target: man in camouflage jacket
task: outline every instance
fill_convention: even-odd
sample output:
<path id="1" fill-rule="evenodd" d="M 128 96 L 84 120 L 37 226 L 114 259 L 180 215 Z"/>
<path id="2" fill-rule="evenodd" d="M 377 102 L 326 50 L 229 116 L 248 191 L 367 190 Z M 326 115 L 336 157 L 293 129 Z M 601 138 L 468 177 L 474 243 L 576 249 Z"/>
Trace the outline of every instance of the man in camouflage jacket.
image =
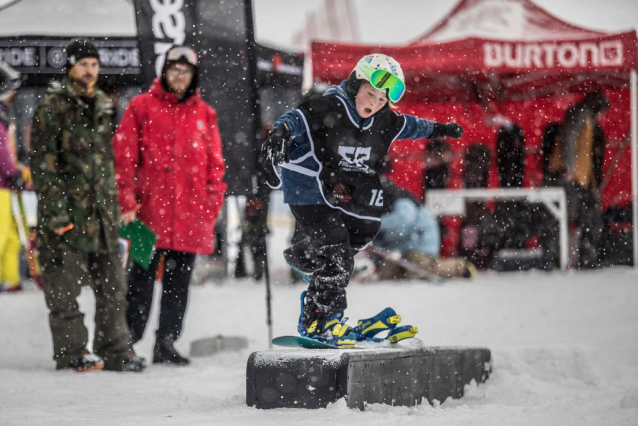
<path id="1" fill-rule="evenodd" d="M 78 371 L 101 369 L 124 371 L 139 371 L 144 367 L 142 359 L 132 354 L 125 315 L 127 289 L 118 252 L 119 208 L 112 144 L 112 105 L 106 94 L 94 86 L 99 72 L 99 56 L 94 46 L 86 40 L 74 40 L 67 48 L 68 75 L 60 83 L 52 84 L 45 97 L 37 106 L 33 117 L 31 139 L 31 163 L 33 170 L 34 189 L 38 195 L 38 228 L 37 245 L 39 250 L 54 347 L 54 358 L 58 369 L 69 368 Z M 76 300 L 83 284 L 89 284 L 95 292 L 96 301 L 94 355 L 87 352 L 88 333 Z"/>

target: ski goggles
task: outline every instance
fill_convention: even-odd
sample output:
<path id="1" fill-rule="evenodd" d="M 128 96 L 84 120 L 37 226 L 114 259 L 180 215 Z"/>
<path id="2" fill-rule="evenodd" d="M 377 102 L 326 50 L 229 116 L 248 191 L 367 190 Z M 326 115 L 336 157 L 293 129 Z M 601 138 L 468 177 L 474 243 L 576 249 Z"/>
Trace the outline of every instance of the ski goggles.
<path id="1" fill-rule="evenodd" d="M 166 55 L 166 61 L 178 61 L 183 58 L 191 65 L 196 67 L 198 64 L 198 59 L 197 55 L 195 51 L 189 47 L 183 46 L 178 46 L 170 48 Z"/>
<path id="2" fill-rule="evenodd" d="M 383 69 L 376 69 L 370 66 L 360 66 L 361 71 L 365 73 L 368 77 L 370 83 L 375 89 L 380 90 L 387 91 L 387 95 L 390 101 L 394 103 L 399 101 L 405 92 L 405 84 L 395 75 Z"/>

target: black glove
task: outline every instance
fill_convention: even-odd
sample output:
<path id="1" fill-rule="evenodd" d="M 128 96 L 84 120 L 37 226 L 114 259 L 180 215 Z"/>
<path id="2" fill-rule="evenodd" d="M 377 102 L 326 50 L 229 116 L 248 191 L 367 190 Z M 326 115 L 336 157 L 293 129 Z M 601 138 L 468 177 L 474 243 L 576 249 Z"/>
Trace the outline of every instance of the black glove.
<path id="1" fill-rule="evenodd" d="M 429 138 L 429 139 L 446 138 L 450 138 L 459 139 L 464 132 L 463 128 L 459 124 L 453 123 L 441 123 L 435 122 L 433 131 Z"/>
<path id="2" fill-rule="evenodd" d="M 288 145 L 290 137 L 290 132 L 286 124 L 282 126 L 277 126 L 272 128 L 269 133 L 269 136 L 262 146 L 259 161 L 262 165 L 272 167 L 272 164 L 276 166 L 284 162 L 289 162 Z"/>

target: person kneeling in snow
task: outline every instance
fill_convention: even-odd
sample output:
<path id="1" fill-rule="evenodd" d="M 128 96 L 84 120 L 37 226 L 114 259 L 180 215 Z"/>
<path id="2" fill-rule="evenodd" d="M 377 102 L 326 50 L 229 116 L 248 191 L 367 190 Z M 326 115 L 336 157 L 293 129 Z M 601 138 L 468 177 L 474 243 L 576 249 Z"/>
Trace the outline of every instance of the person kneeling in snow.
<path id="1" fill-rule="evenodd" d="M 375 245 L 390 252 L 398 252 L 403 259 L 426 271 L 442 278 L 471 277 L 475 274 L 475 267 L 469 262 L 462 258 L 449 257 L 444 259 L 440 258 L 441 239 L 439 225 L 435 218 L 425 205 L 421 205 L 418 200 L 406 191 L 399 188 L 386 178 L 381 180 L 384 196 L 384 205 L 380 231 L 375 241 Z M 382 260 L 378 269 L 380 279 L 384 280 L 405 278 L 414 279 L 419 278 L 415 273 L 408 271 L 396 264 Z"/>

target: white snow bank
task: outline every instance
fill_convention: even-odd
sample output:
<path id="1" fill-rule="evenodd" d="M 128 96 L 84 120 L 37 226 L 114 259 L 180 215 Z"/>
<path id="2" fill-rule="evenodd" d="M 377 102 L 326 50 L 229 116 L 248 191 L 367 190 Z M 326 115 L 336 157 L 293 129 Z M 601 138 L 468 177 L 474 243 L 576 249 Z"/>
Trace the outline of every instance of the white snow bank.
<path id="1" fill-rule="evenodd" d="M 247 336 L 250 349 L 194 359 L 191 366 L 179 368 L 152 365 L 142 374 L 95 372 L 80 374 L 54 371 L 51 342 L 43 294 L 35 291 L 0 296 L 0 425 L 65 425 L 69 424 L 118 425 L 172 424 L 177 425 L 219 424 L 240 425 L 265 424 L 290 425 L 332 423 L 378 425 L 398 424 L 459 425 L 638 425 L 638 272 L 621 268 L 608 270 L 549 274 L 537 272 L 503 274 L 485 273 L 473 281 L 450 281 L 441 286 L 412 281 L 397 283 L 352 283 L 348 289 L 349 308 L 346 314 L 352 318 L 367 317 L 390 305 L 397 310 L 405 324 L 418 325 L 425 346 L 485 346 L 492 350 L 494 373 L 484 386 L 468 385 L 465 398 L 410 408 L 375 405 L 362 412 L 347 409 L 343 399 L 323 410 L 284 409 L 260 411 L 245 405 L 245 368 L 250 352 L 268 350 L 264 285 L 248 279 L 193 287 L 183 335 L 176 346 L 187 355 L 191 341 L 220 334 Z M 294 334 L 302 285 L 290 284 L 279 253 L 273 252 L 273 308 L 274 335 Z M 146 336 L 136 347 L 138 353 L 150 359 L 159 307 L 156 303 Z M 92 293 L 85 288 L 80 300 L 89 325 L 94 311 Z"/>

